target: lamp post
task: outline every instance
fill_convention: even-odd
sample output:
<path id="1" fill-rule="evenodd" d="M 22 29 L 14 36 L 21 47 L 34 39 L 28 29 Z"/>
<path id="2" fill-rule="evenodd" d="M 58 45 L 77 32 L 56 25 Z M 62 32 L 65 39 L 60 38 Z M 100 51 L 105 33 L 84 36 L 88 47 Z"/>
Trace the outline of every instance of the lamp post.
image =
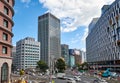
<path id="1" fill-rule="evenodd" d="M 52 81 L 52 77 L 50 76 L 52 76 L 53 66 L 52 68 L 53 64 L 53 56 L 50 56 L 50 70 L 49 79 L 49 83 L 53 82 Z"/>
<path id="2" fill-rule="evenodd" d="M 29 77 L 30 73 L 28 71 L 28 83 L 29 83 L 30 79 L 29 81 Z"/>

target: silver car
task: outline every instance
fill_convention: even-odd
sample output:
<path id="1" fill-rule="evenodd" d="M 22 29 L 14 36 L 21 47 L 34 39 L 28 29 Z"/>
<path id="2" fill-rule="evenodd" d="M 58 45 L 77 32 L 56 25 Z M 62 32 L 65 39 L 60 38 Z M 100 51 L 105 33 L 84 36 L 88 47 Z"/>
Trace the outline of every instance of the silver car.
<path id="1" fill-rule="evenodd" d="M 72 78 L 68 78 L 67 81 L 67 83 L 76 83 L 76 81 Z"/>

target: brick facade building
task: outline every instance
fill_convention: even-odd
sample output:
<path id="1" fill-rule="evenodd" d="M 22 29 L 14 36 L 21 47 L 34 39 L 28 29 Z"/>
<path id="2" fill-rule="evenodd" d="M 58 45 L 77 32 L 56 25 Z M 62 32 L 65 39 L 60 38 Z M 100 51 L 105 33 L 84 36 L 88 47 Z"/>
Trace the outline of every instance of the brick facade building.
<path id="1" fill-rule="evenodd" d="M 11 69 L 12 60 L 11 56 L 12 44 L 12 39 L 13 35 L 12 31 L 12 27 L 14 24 L 13 20 L 12 19 L 12 18 L 14 14 L 13 5 L 14 7 L 14 0 L 0 0 L 0 83 L 8 83 L 10 77 Z"/>

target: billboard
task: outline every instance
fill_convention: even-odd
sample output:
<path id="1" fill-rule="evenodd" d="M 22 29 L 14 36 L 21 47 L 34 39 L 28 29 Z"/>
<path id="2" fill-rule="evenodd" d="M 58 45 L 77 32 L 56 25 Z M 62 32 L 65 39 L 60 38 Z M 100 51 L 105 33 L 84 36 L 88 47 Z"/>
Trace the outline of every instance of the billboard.
<path id="1" fill-rule="evenodd" d="M 80 50 L 76 49 L 69 49 L 69 55 L 80 55 Z"/>
<path id="2" fill-rule="evenodd" d="M 69 55 L 74 55 L 74 49 L 69 49 Z"/>

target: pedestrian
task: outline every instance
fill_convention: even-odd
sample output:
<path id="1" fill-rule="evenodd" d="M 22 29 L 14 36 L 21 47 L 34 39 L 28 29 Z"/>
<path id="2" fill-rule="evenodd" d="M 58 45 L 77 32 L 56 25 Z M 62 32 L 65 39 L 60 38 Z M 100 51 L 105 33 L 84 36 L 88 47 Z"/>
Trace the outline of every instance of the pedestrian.
<path id="1" fill-rule="evenodd" d="M 55 83 L 53 79 L 52 82 L 53 83 Z"/>

